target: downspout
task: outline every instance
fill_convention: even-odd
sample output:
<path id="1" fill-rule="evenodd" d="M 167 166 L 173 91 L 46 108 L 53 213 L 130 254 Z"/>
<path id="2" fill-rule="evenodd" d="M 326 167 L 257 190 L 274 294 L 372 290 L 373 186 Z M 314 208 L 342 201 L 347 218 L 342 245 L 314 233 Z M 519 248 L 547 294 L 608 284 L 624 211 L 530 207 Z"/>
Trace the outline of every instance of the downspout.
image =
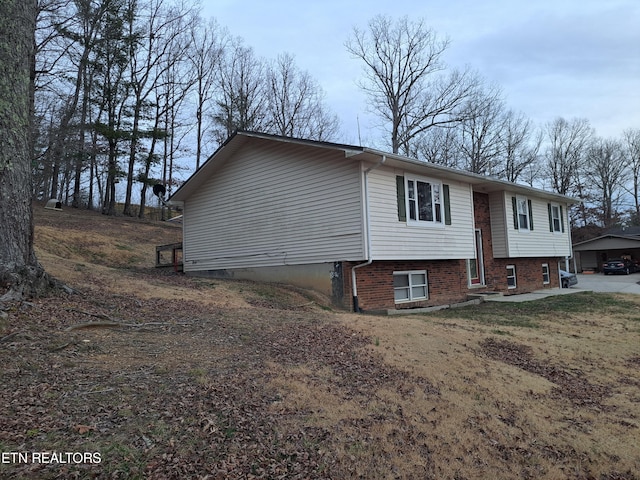
<path id="1" fill-rule="evenodd" d="M 367 243 L 367 261 L 363 263 L 353 266 L 351 270 L 351 281 L 353 300 L 353 311 L 357 313 L 361 311 L 358 301 L 357 286 L 356 269 L 370 265 L 373 261 L 371 250 L 371 233 L 369 201 L 368 182 L 368 174 L 373 170 L 385 163 L 386 159 L 386 155 L 382 155 L 381 160 L 376 164 L 370 167 L 364 171 L 364 190 L 365 212 L 365 228 Z"/>
<path id="2" fill-rule="evenodd" d="M 565 257 L 565 270 L 570 273 L 570 258 L 573 258 L 574 268 L 573 273 L 577 274 L 577 267 L 576 263 L 575 254 L 573 250 L 571 225 L 569 214 L 569 204 L 565 204 L 565 212 L 566 218 L 565 218 L 567 226 L 569 241 L 570 255 Z"/>

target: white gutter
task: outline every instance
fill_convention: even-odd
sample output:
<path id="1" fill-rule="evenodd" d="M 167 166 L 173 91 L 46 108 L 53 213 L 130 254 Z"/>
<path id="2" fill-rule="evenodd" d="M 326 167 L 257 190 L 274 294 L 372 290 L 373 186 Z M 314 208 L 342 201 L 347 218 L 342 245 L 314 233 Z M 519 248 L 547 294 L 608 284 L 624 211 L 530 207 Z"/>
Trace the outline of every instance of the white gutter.
<path id="1" fill-rule="evenodd" d="M 368 183 L 368 174 L 373 170 L 385 163 L 386 159 L 386 155 L 383 154 L 381 160 L 376 164 L 364 171 L 364 190 L 365 212 L 365 230 L 367 241 L 367 256 L 368 260 L 364 263 L 353 266 L 351 272 L 351 281 L 353 300 L 353 304 L 354 312 L 361 312 L 358 303 L 356 269 L 369 265 L 373 262 L 371 251 L 371 233 L 369 200 Z"/>

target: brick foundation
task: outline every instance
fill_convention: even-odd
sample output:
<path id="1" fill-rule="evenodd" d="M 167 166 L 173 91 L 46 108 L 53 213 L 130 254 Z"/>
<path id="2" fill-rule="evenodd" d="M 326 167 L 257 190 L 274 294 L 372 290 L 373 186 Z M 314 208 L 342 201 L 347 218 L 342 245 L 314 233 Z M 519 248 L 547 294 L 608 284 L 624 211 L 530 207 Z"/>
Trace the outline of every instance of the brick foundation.
<path id="1" fill-rule="evenodd" d="M 359 307 L 363 310 L 376 310 L 394 308 L 411 308 L 441 305 L 465 301 L 469 293 L 500 292 L 505 295 L 525 293 L 545 288 L 559 288 L 558 262 L 563 259 L 556 257 L 499 259 L 493 257 L 488 195 L 475 192 L 474 197 L 474 211 L 476 228 L 481 229 L 482 235 L 485 284 L 469 286 L 466 259 L 449 260 L 391 261 L 375 261 L 369 265 L 356 269 Z M 394 303 L 393 272 L 423 270 L 427 271 L 429 299 L 423 301 L 407 303 Z M 346 308 L 352 308 L 351 268 L 359 263 L 343 262 L 341 269 L 343 281 L 341 285 L 344 293 L 342 305 Z M 516 269 L 516 288 L 510 289 L 507 282 L 507 265 L 514 265 Z M 542 264 L 549 264 L 549 284 L 543 284 Z"/>
<path id="2" fill-rule="evenodd" d="M 375 261 L 370 265 L 356 269 L 359 307 L 364 310 L 377 310 L 393 308 L 399 309 L 443 305 L 465 301 L 469 293 L 494 292 L 501 292 L 505 295 L 525 293 L 545 288 L 559 287 L 558 268 L 559 258 L 521 258 L 517 259 L 492 259 L 491 266 L 485 270 L 486 286 L 469 286 L 466 260 L 424 261 Z M 423 301 L 394 303 L 393 272 L 411 270 L 427 270 L 429 299 Z M 351 268 L 357 264 L 347 262 L 343 264 L 344 280 L 344 307 L 349 308 L 352 297 L 351 282 Z M 509 289 L 507 282 L 507 265 L 515 265 L 517 289 Z M 549 284 L 543 284 L 542 267 L 543 262 L 549 265 Z"/>

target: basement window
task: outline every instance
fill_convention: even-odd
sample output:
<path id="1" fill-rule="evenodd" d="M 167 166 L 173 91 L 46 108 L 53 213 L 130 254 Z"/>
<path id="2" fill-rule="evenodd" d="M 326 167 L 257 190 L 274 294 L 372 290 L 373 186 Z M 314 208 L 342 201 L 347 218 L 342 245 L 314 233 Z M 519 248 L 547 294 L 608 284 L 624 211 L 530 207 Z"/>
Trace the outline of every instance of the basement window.
<path id="1" fill-rule="evenodd" d="M 394 294 L 394 298 L 396 303 L 408 302 L 428 299 L 427 272 L 423 270 L 423 271 L 394 272 L 393 276 Z"/>
<path id="2" fill-rule="evenodd" d="M 542 264 L 542 268 L 543 284 L 549 284 L 550 282 L 549 265 L 545 263 L 546 264 Z"/>
<path id="3" fill-rule="evenodd" d="M 508 289 L 514 289 L 517 287 L 516 278 L 516 269 L 515 265 L 509 265 L 505 268 L 507 268 L 507 281 Z"/>

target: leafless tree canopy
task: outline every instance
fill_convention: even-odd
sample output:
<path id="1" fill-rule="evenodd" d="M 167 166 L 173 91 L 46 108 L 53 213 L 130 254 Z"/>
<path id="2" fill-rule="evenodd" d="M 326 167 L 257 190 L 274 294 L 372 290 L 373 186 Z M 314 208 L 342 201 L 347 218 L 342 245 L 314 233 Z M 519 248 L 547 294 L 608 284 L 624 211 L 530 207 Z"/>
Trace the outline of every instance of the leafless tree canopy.
<path id="1" fill-rule="evenodd" d="M 504 116 L 501 126 L 500 143 L 503 159 L 501 163 L 501 171 L 498 172 L 498 176 L 512 182 L 524 180 L 525 172 L 536 169 L 539 151 L 543 140 L 543 135 L 540 130 L 536 131 L 531 121 L 523 114 L 508 110 Z M 531 184 L 534 182 L 527 182 Z"/>
<path id="2" fill-rule="evenodd" d="M 617 220 L 616 209 L 620 200 L 626 167 L 623 158 L 623 151 L 621 143 L 615 140 L 597 138 L 592 140 L 586 151 L 585 177 L 589 185 L 596 194 L 596 198 L 599 204 L 601 215 L 600 221 L 604 227 L 614 226 Z"/>
<path id="3" fill-rule="evenodd" d="M 295 64 L 293 56 L 289 54 L 282 54 L 273 62 L 269 65 L 267 74 L 268 122 L 268 130 L 280 135 L 319 140 L 329 140 L 338 133 L 338 121 L 336 116 L 328 112 L 324 104 L 324 93 L 322 89 L 308 72 L 299 71 Z"/>
<path id="4" fill-rule="evenodd" d="M 628 187 L 634 201 L 633 207 L 633 219 L 634 223 L 640 225 L 640 128 L 638 129 L 626 129 L 623 134 L 622 144 L 624 160 L 624 164 L 630 173 L 632 181 L 631 185 Z"/>
<path id="5" fill-rule="evenodd" d="M 213 21 L 206 21 L 198 15 L 197 0 L 40 0 L 36 35 L 37 58 L 36 77 L 36 146 L 34 164 L 34 194 L 40 198 L 57 198 L 76 207 L 99 208 L 106 214 L 142 215 L 153 184 L 162 183 L 170 194 L 176 183 L 176 173 L 193 157 L 196 167 L 237 129 L 253 130 L 325 140 L 333 139 L 338 133 L 338 118 L 325 106 L 323 90 L 309 73 L 298 70 L 291 55 L 283 54 L 273 61 L 257 57 L 252 48 Z"/>
<path id="6" fill-rule="evenodd" d="M 327 141 L 342 141 L 338 116 L 328 108 L 323 87 L 310 73 L 299 68 L 292 54 L 282 53 L 266 59 L 214 20 L 200 17 L 197 0 L 38 0 L 36 7 L 32 173 L 32 192 L 39 199 L 57 198 L 67 205 L 99 209 L 108 214 L 144 215 L 146 203 L 161 204 L 151 193 L 153 184 L 162 183 L 169 195 L 178 184 L 179 172 L 199 167 L 227 136 L 239 129 Z M 369 109 L 378 120 L 391 151 L 423 160 L 554 190 L 583 199 L 572 219 L 581 224 L 624 221 L 640 223 L 640 165 L 638 129 L 631 129 L 619 140 L 621 155 L 609 156 L 608 172 L 613 174 L 615 161 L 625 163 L 625 175 L 619 179 L 620 189 L 612 193 L 594 167 L 597 149 L 593 145 L 595 133 L 586 120 L 560 117 L 545 125 L 535 125 L 522 113 L 510 110 L 499 86 L 487 83 L 476 71 L 450 69 L 445 62 L 451 41 L 437 33 L 422 20 L 378 15 L 346 36 L 346 49 L 364 68 L 360 86 L 367 96 Z"/>
<path id="7" fill-rule="evenodd" d="M 409 154 L 414 138 L 432 127 L 452 126 L 465 117 L 466 113 L 462 107 L 469 96 L 475 91 L 477 80 L 469 71 L 447 71 L 443 59 L 444 53 L 449 45 L 449 39 L 442 39 L 421 20 L 413 22 L 406 16 L 394 22 L 390 17 L 376 16 L 369 23 L 367 31 L 355 28 L 346 44 L 347 50 L 357 59 L 363 62 L 364 78 L 360 85 L 368 96 L 371 110 L 383 119 L 390 135 L 390 145 L 393 152 Z"/>
<path id="8" fill-rule="evenodd" d="M 576 119 L 568 121 L 563 118 L 558 118 L 546 125 L 546 131 L 548 146 L 545 155 L 547 173 L 551 181 L 551 187 L 557 192 L 564 195 L 575 194 L 581 166 L 584 160 L 588 143 L 593 134 L 592 129 L 586 119 Z"/>

